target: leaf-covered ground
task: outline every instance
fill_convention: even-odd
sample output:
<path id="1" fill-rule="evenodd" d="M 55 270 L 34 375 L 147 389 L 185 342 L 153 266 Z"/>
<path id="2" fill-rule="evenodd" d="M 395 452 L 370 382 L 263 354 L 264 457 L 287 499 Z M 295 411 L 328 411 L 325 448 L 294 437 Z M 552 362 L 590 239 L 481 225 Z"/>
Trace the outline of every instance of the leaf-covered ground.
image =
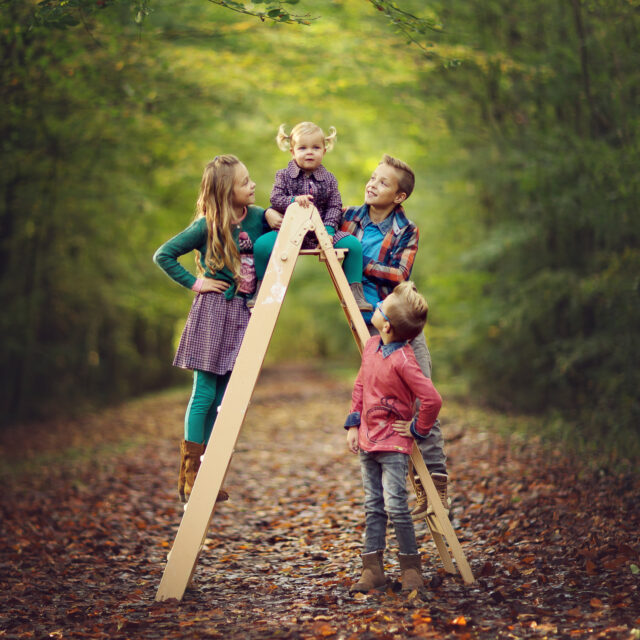
<path id="1" fill-rule="evenodd" d="M 442 410 L 452 481 L 452 521 L 478 582 L 466 587 L 459 578 L 444 573 L 424 523 L 417 527 L 427 588 L 409 595 L 399 593 L 392 531 L 385 560 L 390 583 L 385 593 L 351 597 L 347 590 L 358 572 L 363 523 L 358 459 L 347 452 L 341 424 L 348 409 L 350 385 L 303 368 L 281 366 L 264 372 L 258 385 L 226 481 L 232 499 L 217 508 L 194 578 L 181 603 L 153 601 L 182 513 L 175 491 L 178 447 L 186 392 L 164 394 L 76 420 L 35 425 L 1 434 L 0 638 L 324 638 L 328 639 L 473 638 L 640 638 L 639 477 L 591 470 L 585 463 L 518 438 L 504 439 L 470 425 L 464 409 Z"/>

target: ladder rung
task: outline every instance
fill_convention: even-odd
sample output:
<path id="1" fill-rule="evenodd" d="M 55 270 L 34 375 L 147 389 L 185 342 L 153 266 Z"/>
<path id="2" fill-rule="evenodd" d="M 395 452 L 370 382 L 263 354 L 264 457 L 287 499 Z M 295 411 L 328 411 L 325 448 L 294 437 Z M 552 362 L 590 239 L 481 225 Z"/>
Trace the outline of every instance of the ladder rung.
<path id="1" fill-rule="evenodd" d="M 311 255 L 318 256 L 321 261 L 324 256 L 323 251 L 319 248 L 314 249 L 303 249 L 299 251 L 299 255 Z M 341 248 L 337 249 L 333 248 L 339 260 L 342 260 L 349 249 Z"/>

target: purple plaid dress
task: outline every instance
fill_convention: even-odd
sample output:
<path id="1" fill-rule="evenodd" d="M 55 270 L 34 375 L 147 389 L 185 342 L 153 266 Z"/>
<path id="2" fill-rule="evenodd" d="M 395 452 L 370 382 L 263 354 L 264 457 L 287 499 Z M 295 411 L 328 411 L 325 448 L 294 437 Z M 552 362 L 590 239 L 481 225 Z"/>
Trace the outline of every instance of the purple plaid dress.
<path id="1" fill-rule="evenodd" d="M 229 289 L 226 293 L 198 293 L 194 298 L 173 363 L 176 367 L 205 371 L 220 375 L 232 370 L 250 318 L 250 313 L 246 305 L 246 296 L 255 290 L 255 271 L 253 257 L 253 242 L 264 232 L 264 209 L 250 205 L 246 216 L 233 232 L 241 258 L 241 281 L 236 291 Z M 207 232 L 206 219 L 201 217 L 158 249 L 153 259 L 175 282 L 191 289 L 197 279 L 178 262 L 179 257 L 196 249 L 200 254 L 200 265 L 206 270 L 205 258 L 207 247 Z M 218 279 L 226 279 L 221 276 L 225 269 L 217 273 Z M 227 282 L 232 277 L 229 272 Z"/>
<path id="2" fill-rule="evenodd" d="M 294 196 L 309 194 L 314 196 L 314 203 L 325 225 L 336 229 L 336 233 L 333 237 L 333 244 L 351 234 L 344 232 L 338 231 L 342 218 L 342 204 L 337 181 L 334 175 L 328 171 L 322 165 L 307 175 L 292 159 L 284 170 L 277 170 L 270 200 L 272 207 L 284 215 Z M 303 249 L 315 248 L 318 244 L 315 235 L 311 232 L 306 235 L 302 245 Z"/>
<path id="3" fill-rule="evenodd" d="M 244 297 L 235 296 L 228 301 L 222 293 L 206 293 L 195 295 L 178 347 L 173 364 L 181 368 L 206 371 L 219 375 L 224 374 L 232 370 L 243 339 L 250 316 Z"/>

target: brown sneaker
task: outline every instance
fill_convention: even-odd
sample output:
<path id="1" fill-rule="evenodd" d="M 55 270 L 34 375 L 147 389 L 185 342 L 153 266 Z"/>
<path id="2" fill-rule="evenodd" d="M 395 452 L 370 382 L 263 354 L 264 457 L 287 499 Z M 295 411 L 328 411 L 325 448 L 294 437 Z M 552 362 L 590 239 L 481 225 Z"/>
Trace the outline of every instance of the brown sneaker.
<path id="1" fill-rule="evenodd" d="M 437 490 L 447 515 L 449 514 L 449 505 L 450 507 L 447 491 L 448 480 L 448 476 L 445 474 L 432 473 L 431 477 Z M 429 507 L 427 513 L 432 514 L 434 513 L 432 507 Z"/>
<path id="2" fill-rule="evenodd" d="M 412 483 L 416 496 L 416 504 L 414 508 L 411 512 L 411 517 L 414 522 L 418 521 L 426 517 L 428 512 L 428 498 L 425 490 L 419 477 L 416 473 L 412 478 Z"/>

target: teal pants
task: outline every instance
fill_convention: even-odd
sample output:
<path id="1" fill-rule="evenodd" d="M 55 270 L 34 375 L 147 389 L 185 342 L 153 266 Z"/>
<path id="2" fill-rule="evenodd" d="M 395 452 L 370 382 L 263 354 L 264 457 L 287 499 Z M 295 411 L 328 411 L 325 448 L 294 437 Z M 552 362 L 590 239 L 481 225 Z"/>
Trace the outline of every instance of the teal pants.
<path id="1" fill-rule="evenodd" d="M 333 247 L 349 249 L 342 266 L 349 284 L 362 282 L 363 256 L 362 247 L 360 241 L 354 236 L 347 236 L 337 242 Z M 256 274 L 259 280 L 263 279 L 267 266 L 270 257 L 276 241 L 277 235 L 277 231 L 271 231 L 261 236 L 254 244 L 254 255 Z"/>
<path id="2" fill-rule="evenodd" d="M 217 416 L 217 411 L 222 401 L 231 373 L 220 375 L 194 369 L 194 380 L 192 392 L 185 416 L 185 431 L 184 440 L 207 445 Z"/>

